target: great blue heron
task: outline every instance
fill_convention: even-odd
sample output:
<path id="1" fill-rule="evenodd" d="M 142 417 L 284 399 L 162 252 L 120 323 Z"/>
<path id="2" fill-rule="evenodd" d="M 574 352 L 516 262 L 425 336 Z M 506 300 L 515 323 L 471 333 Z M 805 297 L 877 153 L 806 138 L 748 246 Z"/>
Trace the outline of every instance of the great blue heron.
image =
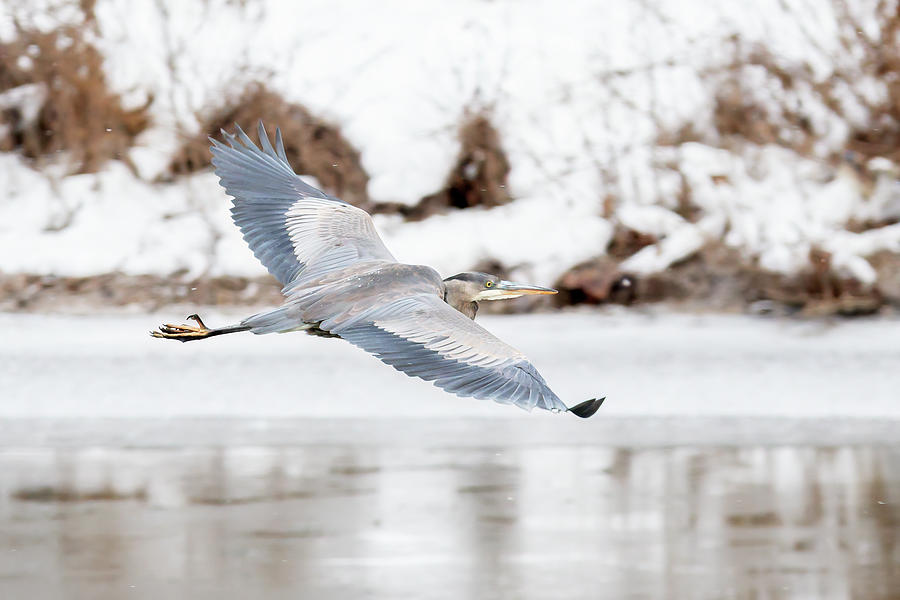
<path id="1" fill-rule="evenodd" d="M 584 418 L 594 414 L 604 399 L 590 399 L 568 409 L 525 356 L 474 322 L 479 302 L 519 297 L 528 294 L 556 294 L 553 289 L 513 283 L 485 273 L 467 272 L 443 280 L 431 267 L 398 263 L 381 240 L 368 213 L 304 183 L 289 166 L 279 129 L 273 147 L 261 121 L 258 126 L 261 149 L 237 126 L 237 136 L 221 131 L 229 145 L 210 138 L 213 164 L 222 186 L 233 199 L 232 217 L 256 257 L 283 285 L 284 304 L 279 308 L 248 317 L 236 325 L 208 329 L 198 315 L 188 316 L 197 326 L 164 324 L 151 336 L 187 342 L 246 330 L 256 334 L 299 331 L 326 337 L 339 337 L 365 350 L 407 375 L 427 380 L 450 393 L 516 405 L 527 410 L 537 407 L 557 412 L 567 411 Z"/>

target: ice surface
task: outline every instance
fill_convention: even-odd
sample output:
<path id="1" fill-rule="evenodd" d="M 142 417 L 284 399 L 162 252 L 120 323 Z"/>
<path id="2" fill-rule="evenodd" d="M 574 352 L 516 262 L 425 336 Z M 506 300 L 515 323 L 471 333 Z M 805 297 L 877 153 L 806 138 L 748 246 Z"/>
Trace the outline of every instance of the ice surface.
<path id="1" fill-rule="evenodd" d="M 480 448 L 427 443 L 416 448 L 350 443 L 346 445 L 242 445 L 226 439 L 224 444 L 185 448 L 101 448 L 87 438 L 80 447 L 0 448 L 0 594 L 3 598 L 121 600 L 210 600 L 260 598 L 398 599 L 440 600 L 516 598 L 590 600 L 777 597 L 783 600 L 889 598 L 900 584 L 895 562 L 900 496 L 900 453 L 896 445 L 634 448 L 604 444 L 508 447 L 486 438 Z"/>
<path id="2" fill-rule="evenodd" d="M 0 582 L 0 598 L 211 598 L 288 596 L 450 599 L 484 597 L 483 590 L 502 590 L 519 598 L 652 598 L 685 595 L 809 598 L 888 597 L 897 587 L 900 403 L 896 402 L 899 320 L 809 322 L 736 316 L 568 312 L 550 315 L 488 317 L 478 320 L 529 355 L 555 389 L 570 402 L 601 392 L 610 398 L 588 421 L 453 397 L 390 369 L 346 343 L 298 334 L 225 336 L 193 345 L 150 339 L 146 331 L 172 314 L 63 316 L 0 314 Z M 241 315 L 203 312 L 210 325 L 236 321 Z"/>
<path id="3" fill-rule="evenodd" d="M 196 343 L 183 344 L 150 338 L 147 332 L 161 321 L 180 321 L 177 315 L 53 316 L 0 314 L 0 417 L 307 417 L 367 418 L 372 417 L 434 418 L 465 417 L 578 421 L 571 416 L 536 411 L 530 414 L 507 406 L 450 396 L 422 381 L 408 378 L 343 341 L 314 338 L 300 333 L 260 336 L 237 334 Z M 770 320 L 739 316 L 652 315 L 567 313 L 550 315 L 487 317 L 479 320 L 492 331 L 527 354 L 551 386 L 569 406 L 591 397 L 609 397 L 596 417 L 723 416 L 822 418 L 852 417 L 899 419 L 900 404 L 897 400 L 900 320 L 881 320 L 826 323 Z M 240 315 L 202 314 L 209 325 L 238 322 Z"/>

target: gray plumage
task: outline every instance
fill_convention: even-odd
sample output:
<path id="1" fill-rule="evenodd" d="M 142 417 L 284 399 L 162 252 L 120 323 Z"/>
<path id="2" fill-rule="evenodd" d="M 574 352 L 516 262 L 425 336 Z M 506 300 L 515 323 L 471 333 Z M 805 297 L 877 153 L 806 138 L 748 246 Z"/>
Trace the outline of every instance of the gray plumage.
<path id="1" fill-rule="evenodd" d="M 274 148 L 261 122 L 259 129 L 260 149 L 238 126 L 236 136 L 222 131 L 227 144 L 211 139 L 212 162 L 225 190 L 233 199 L 232 217 L 255 256 L 283 284 L 284 304 L 277 309 L 254 315 L 229 328 L 207 329 L 195 314 L 199 327 L 164 325 L 154 336 L 188 341 L 236 331 L 250 331 L 257 334 L 303 330 L 319 335 L 343 338 L 410 376 L 422 378 L 451 393 L 515 405 L 525 409 L 568 410 L 524 355 L 473 322 L 478 300 L 492 300 L 532 293 L 556 293 L 550 289 L 507 282 L 483 273 L 465 273 L 443 280 L 431 267 L 399 264 L 382 242 L 368 213 L 303 183 L 287 162 L 280 130 L 276 131 Z M 590 416 L 603 400 L 590 400 L 570 410 L 579 416 Z"/>
<path id="2" fill-rule="evenodd" d="M 306 278 L 368 260 L 396 262 L 394 258 L 381 241 L 368 214 L 303 182 L 292 170 L 285 156 L 280 130 L 276 130 L 276 147 L 272 148 L 261 122 L 259 132 L 263 150 L 259 149 L 239 127 L 237 136 L 223 132 L 229 146 L 211 138 L 212 162 L 226 192 L 234 198 L 232 217 L 254 254 L 267 269 L 285 286 L 296 280 L 301 273 Z"/>

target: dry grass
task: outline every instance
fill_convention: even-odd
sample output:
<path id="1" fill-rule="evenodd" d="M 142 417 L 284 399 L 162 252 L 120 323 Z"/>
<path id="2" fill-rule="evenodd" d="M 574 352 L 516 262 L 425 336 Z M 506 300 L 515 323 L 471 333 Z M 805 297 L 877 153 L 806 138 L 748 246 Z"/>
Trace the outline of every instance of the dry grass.
<path id="1" fill-rule="evenodd" d="M 825 91 L 829 105 L 840 111 L 841 103 L 837 93 L 841 87 L 847 86 L 863 78 L 871 78 L 883 83 L 886 93 L 884 97 L 874 101 L 858 95 L 853 99 L 864 106 L 870 113 L 869 123 L 858 125 L 851 134 L 848 143 L 848 149 L 869 157 L 883 156 L 900 163 L 900 4 L 892 0 L 879 0 L 876 9 L 878 29 L 874 36 L 867 35 L 861 23 L 850 12 L 846 3 L 839 3 L 842 10 L 842 41 L 845 51 L 859 52 L 862 57 L 859 63 L 861 73 L 854 70 L 838 70 Z"/>
<path id="2" fill-rule="evenodd" d="M 689 258 L 660 273 L 642 275 L 621 271 L 618 261 L 610 257 L 601 257 L 573 267 L 558 280 L 556 286 L 560 291 L 559 304 L 631 304 L 669 301 L 710 310 L 741 310 L 751 307 L 764 307 L 811 316 L 872 314 L 889 305 L 900 306 L 900 261 L 883 260 L 884 270 L 894 273 L 890 293 L 884 293 L 880 285 L 870 289 L 851 279 L 838 277 L 832 272 L 829 254 L 816 250 L 811 251 L 809 266 L 796 275 L 789 276 L 764 270 L 742 257 L 738 251 L 717 242 L 709 244 Z"/>
<path id="3" fill-rule="evenodd" d="M 873 5 L 850 4 L 842 0 L 832 0 L 841 49 L 826 58 L 833 69 L 826 77 L 806 63 L 788 61 L 758 43 L 749 43 L 737 36 L 731 39 L 731 58 L 724 65 L 705 72 L 714 94 L 711 128 L 691 122 L 675 130 L 661 132 L 656 143 L 669 147 L 695 141 L 738 152 L 746 145 L 779 145 L 803 156 L 829 163 L 835 169 L 850 170 L 866 196 L 872 195 L 878 174 L 871 171 L 869 160 L 878 156 L 900 164 L 900 1 L 876 0 Z M 873 287 L 836 275 L 826 252 L 812 251 L 808 268 L 791 277 L 761 271 L 747 258 L 736 253 L 706 250 L 660 275 L 642 280 L 637 290 L 637 299 L 689 299 L 718 294 L 729 302 L 770 301 L 811 314 L 868 314 L 887 304 L 898 306 L 897 262 L 888 252 L 871 259 L 879 272 L 878 284 Z M 807 23 L 809 18 L 791 3 L 785 3 L 807 44 L 825 54 Z M 845 226 L 850 231 L 859 232 L 897 222 L 893 219 L 860 222 L 851 219 Z M 685 187 L 678 201 L 679 214 L 693 221 L 689 189 Z M 832 125 L 850 126 L 844 145 L 835 147 Z M 728 292 L 718 281 L 731 282 L 732 292 Z"/>
<path id="4" fill-rule="evenodd" d="M 502 146 L 498 132 L 491 122 L 487 114 L 479 113 L 464 119 L 459 131 L 460 150 L 441 190 L 422 199 L 418 205 L 406 211 L 407 219 L 419 220 L 448 208 L 462 209 L 479 206 L 490 208 L 512 201 L 507 189 L 510 166 Z"/>
<path id="5" fill-rule="evenodd" d="M 486 114 L 477 114 L 463 121 L 459 132 L 460 150 L 455 164 L 447 178 L 444 189 L 437 193 L 446 195 L 446 205 L 455 208 L 467 208 L 477 206 L 492 207 L 504 204 L 511 200 L 507 190 L 507 182 L 510 166 L 501 143 L 499 134 Z"/>
<path id="6" fill-rule="evenodd" d="M 748 42 L 739 36 L 730 38 L 730 58 L 722 65 L 707 69 L 703 74 L 713 87 L 712 137 L 703 124 L 689 122 L 674 130 L 661 130 L 656 142 L 663 147 L 697 141 L 733 150 L 743 144 L 784 146 L 804 156 L 813 156 L 839 165 L 849 150 L 865 160 L 875 157 L 884 157 L 900 164 L 900 3 L 895 0 L 877 0 L 869 17 L 878 27 L 873 31 L 867 27 L 863 16 L 854 12 L 866 8 L 838 0 L 832 0 L 840 48 L 834 55 L 824 56 L 834 68 L 825 78 L 808 63 L 787 61 L 759 43 Z M 822 129 L 829 127 L 823 115 L 851 127 L 843 148 L 832 148 L 828 142 L 830 133 Z M 786 4 L 790 17 L 796 21 L 807 45 L 825 52 L 806 24 L 808 16 Z M 872 93 L 879 85 L 884 93 Z"/>
<path id="7" fill-rule="evenodd" d="M 278 282 L 272 277 L 247 278 L 226 276 L 197 278 L 189 280 L 179 276 L 129 275 L 114 273 L 85 277 L 64 277 L 18 274 L 4 275 L 0 272 L 0 310 L 17 312 L 78 311 L 98 307 L 139 306 L 149 311 L 172 305 L 209 305 L 254 306 L 277 305 L 283 300 Z"/>
<path id="8" fill-rule="evenodd" d="M 553 286 L 560 292 L 555 298 L 556 305 L 563 306 L 582 304 L 631 304 L 635 301 L 634 278 L 620 270 L 618 261 L 608 256 L 600 257 L 575 265 L 560 277 Z"/>
<path id="9" fill-rule="evenodd" d="M 607 255 L 613 259 L 621 261 L 631 256 L 643 248 L 659 241 L 655 236 L 637 231 L 616 223 L 611 240 L 607 248 Z"/>
<path id="10" fill-rule="evenodd" d="M 149 124 L 147 105 L 130 111 L 123 107 L 119 96 L 109 89 L 102 68 L 102 57 L 84 36 L 88 28 L 81 26 L 64 26 L 46 33 L 18 26 L 15 40 L 0 46 L 0 93 L 25 85 L 35 84 L 43 90 L 44 100 L 33 119 L 28 119 L 28 112 L 24 106 L 7 106 L 0 116 L 1 130 L 6 134 L 0 136 L 0 151 L 16 150 L 40 164 L 50 156 L 63 152 L 67 155 L 70 170 L 77 173 L 94 172 L 108 159 L 127 159 L 127 152 L 134 140 Z"/>
<path id="11" fill-rule="evenodd" d="M 713 116 L 713 126 L 719 137 L 720 144 L 730 147 L 733 143 L 747 142 L 758 145 L 775 144 L 790 148 L 803 155 L 808 155 L 812 152 L 817 134 L 814 130 L 810 118 L 798 107 L 800 103 L 793 97 L 795 92 L 813 76 L 807 66 L 785 68 L 764 48 L 757 46 L 746 48 L 738 38 L 734 42 L 734 58 L 732 64 L 727 67 L 715 93 Z M 761 75 L 766 79 L 766 85 L 756 85 Z"/>
<path id="12" fill-rule="evenodd" d="M 219 137 L 221 128 L 232 132 L 235 123 L 240 124 L 254 141 L 258 141 L 255 126 L 259 120 L 282 129 L 287 158 L 297 173 L 314 176 L 327 191 L 374 214 L 400 214 L 408 220 L 420 220 L 452 208 L 492 207 L 508 203 L 511 199 L 507 189 L 507 180 L 510 168 L 497 131 L 486 114 L 480 113 L 469 116 L 463 122 L 459 131 L 460 151 L 441 189 L 410 206 L 396 202 L 372 202 L 367 195 L 368 176 L 362 166 L 359 153 L 343 136 L 337 126 L 314 116 L 304 106 L 288 102 L 262 84 L 256 83 L 248 87 L 234 100 L 200 118 L 201 130 L 198 135 L 184 140 L 170 164 L 169 172 L 172 177 L 195 172 L 210 165 L 208 136 Z"/>
<path id="13" fill-rule="evenodd" d="M 416 204 L 411 206 L 393 202 L 376 203 L 372 207 L 372 213 L 400 214 L 410 221 L 418 221 L 454 208 L 461 209 L 481 206 L 488 208 L 498 206 L 512 201 L 507 189 L 507 182 L 510 166 L 502 145 L 499 134 L 486 113 L 476 113 L 464 119 L 459 131 L 460 151 L 441 189 L 424 197 Z"/>
<path id="14" fill-rule="evenodd" d="M 221 138 L 220 130 L 234 131 L 234 123 L 238 124 L 257 142 L 256 124 L 261 119 L 271 130 L 276 126 L 282 130 L 287 158 L 296 172 L 315 177 L 326 190 L 346 201 L 364 208 L 371 208 L 366 189 L 369 178 L 362 166 L 359 153 L 342 134 L 339 127 L 313 115 L 303 106 L 288 101 L 259 83 L 248 86 L 236 99 L 200 118 L 201 130 L 198 135 L 185 140 L 170 164 L 169 171 L 173 176 L 190 173 L 210 166 L 209 136 Z"/>
<path id="15" fill-rule="evenodd" d="M 836 12 L 840 46 L 838 55 L 830 57 L 834 70 L 826 77 L 821 77 L 809 64 L 787 62 L 759 44 L 749 44 L 737 36 L 732 39 L 732 61 L 723 68 L 712 71 L 708 75 L 717 82 L 713 123 L 723 145 L 738 142 L 781 145 L 809 157 L 826 145 L 817 146 L 830 132 L 818 130 L 812 115 L 816 108 L 851 127 L 845 147 L 820 157 L 838 164 L 847 150 L 866 158 L 883 157 L 900 163 L 900 4 L 894 0 L 879 0 L 874 7 L 875 31 L 871 31 L 853 10 L 860 9 L 841 0 L 833 0 L 832 5 Z M 804 14 L 796 13 L 791 16 L 796 19 L 812 47 L 818 47 L 814 36 L 806 29 Z M 884 94 L 863 93 L 861 83 L 867 81 L 882 85 Z"/>

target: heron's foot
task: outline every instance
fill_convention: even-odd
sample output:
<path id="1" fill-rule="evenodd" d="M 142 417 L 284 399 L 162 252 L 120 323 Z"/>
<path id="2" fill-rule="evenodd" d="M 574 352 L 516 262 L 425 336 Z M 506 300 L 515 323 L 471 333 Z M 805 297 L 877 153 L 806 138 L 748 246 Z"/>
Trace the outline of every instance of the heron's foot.
<path id="1" fill-rule="evenodd" d="M 199 316 L 195 314 L 187 316 L 187 320 L 194 320 L 198 326 L 166 324 L 161 325 L 157 331 L 150 331 L 151 337 L 166 339 L 174 339 L 184 342 L 209 337 L 213 330 L 208 329 Z"/>

